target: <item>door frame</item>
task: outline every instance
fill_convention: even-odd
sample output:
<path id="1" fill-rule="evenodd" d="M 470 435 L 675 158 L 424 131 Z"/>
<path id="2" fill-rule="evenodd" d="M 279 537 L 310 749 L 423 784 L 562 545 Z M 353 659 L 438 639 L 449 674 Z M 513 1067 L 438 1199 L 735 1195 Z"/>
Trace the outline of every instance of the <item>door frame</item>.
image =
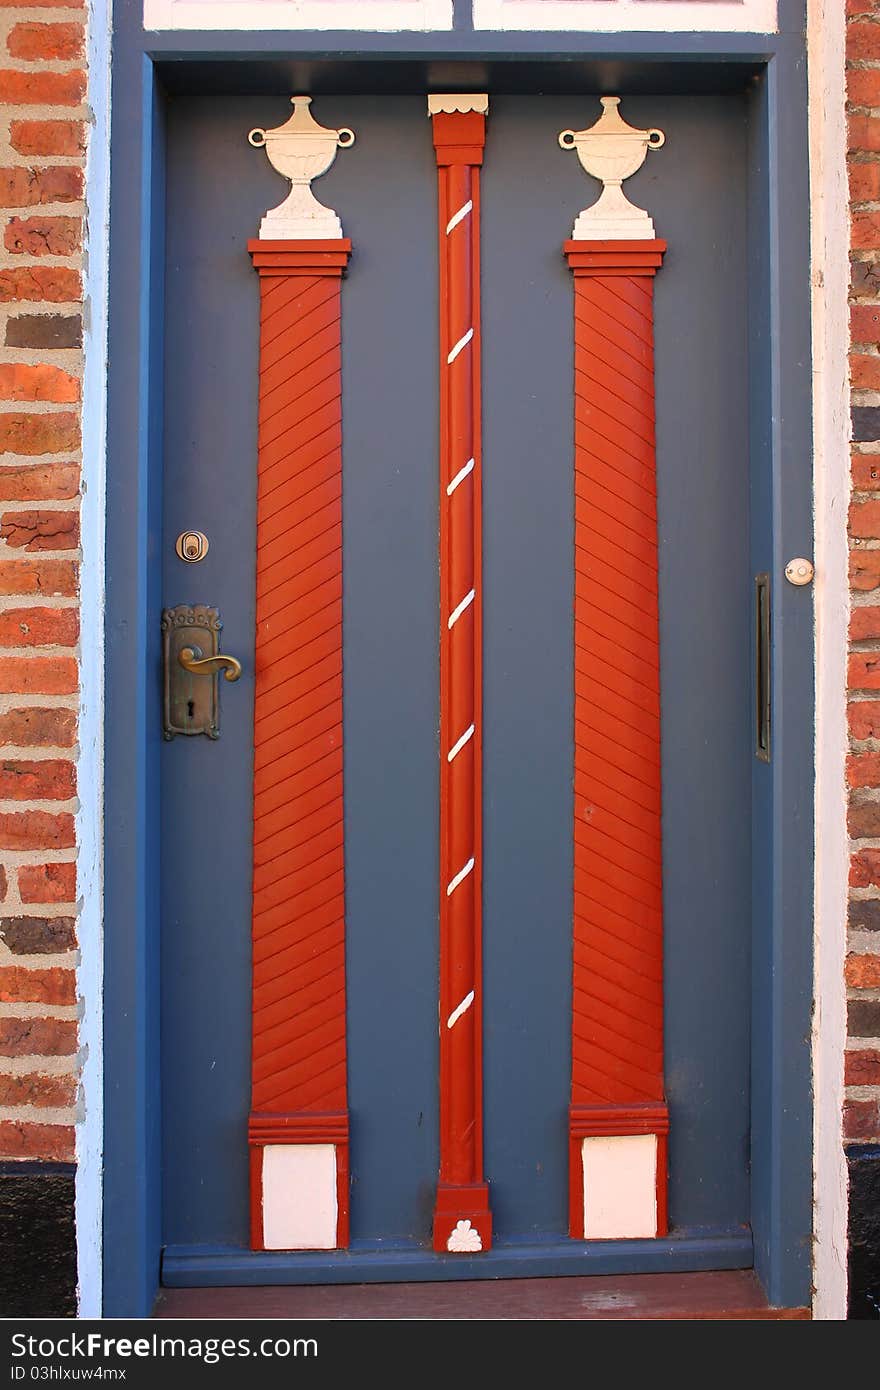
<path id="1" fill-rule="evenodd" d="M 810 328 L 810 217 L 804 15 L 801 0 L 780 0 L 780 31 L 774 34 L 589 34 L 570 33 L 486 33 L 463 28 L 432 34 L 360 33 L 327 33 L 147 33 L 141 29 L 140 0 L 116 0 L 112 92 L 106 580 L 105 865 L 104 1316 L 147 1316 L 159 1285 L 162 1247 L 158 852 L 160 719 L 159 651 L 162 429 L 165 89 L 288 93 L 294 59 L 326 60 L 329 52 L 353 74 L 381 59 L 413 73 L 433 59 L 517 65 L 505 70 L 526 82 L 536 63 L 580 58 L 585 90 L 649 91 L 749 90 L 750 431 L 752 462 L 751 565 L 774 576 L 774 751 L 772 763 L 753 765 L 751 1156 L 754 1263 L 772 1304 L 799 1307 L 809 1302 L 812 1271 L 812 1114 L 810 1036 L 813 995 L 813 591 L 785 585 L 781 575 L 790 556 L 813 553 Z"/>

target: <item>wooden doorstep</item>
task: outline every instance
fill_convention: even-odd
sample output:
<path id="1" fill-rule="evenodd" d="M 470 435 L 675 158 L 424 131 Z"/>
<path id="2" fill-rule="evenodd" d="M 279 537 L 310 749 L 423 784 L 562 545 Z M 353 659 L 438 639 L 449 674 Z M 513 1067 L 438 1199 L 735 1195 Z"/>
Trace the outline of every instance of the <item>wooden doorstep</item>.
<path id="1" fill-rule="evenodd" d="M 153 1315 L 158 1318 L 227 1318 L 614 1320 L 809 1320 L 809 1308 L 774 1308 L 769 1305 L 754 1271 L 720 1271 L 685 1274 L 655 1274 L 612 1277 L 578 1277 L 421 1283 L 163 1289 L 159 1294 Z"/>

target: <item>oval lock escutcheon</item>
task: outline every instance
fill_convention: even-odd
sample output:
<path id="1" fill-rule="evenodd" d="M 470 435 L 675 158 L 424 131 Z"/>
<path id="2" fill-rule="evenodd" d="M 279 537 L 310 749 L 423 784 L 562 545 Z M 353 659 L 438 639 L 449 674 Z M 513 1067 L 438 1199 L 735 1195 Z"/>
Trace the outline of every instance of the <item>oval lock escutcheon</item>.
<path id="1" fill-rule="evenodd" d="M 200 561 L 205 558 L 209 548 L 209 542 L 207 536 L 199 530 L 186 530 L 178 536 L 175 547 L 177 554 L 182 561 L 192 564 Z"/>

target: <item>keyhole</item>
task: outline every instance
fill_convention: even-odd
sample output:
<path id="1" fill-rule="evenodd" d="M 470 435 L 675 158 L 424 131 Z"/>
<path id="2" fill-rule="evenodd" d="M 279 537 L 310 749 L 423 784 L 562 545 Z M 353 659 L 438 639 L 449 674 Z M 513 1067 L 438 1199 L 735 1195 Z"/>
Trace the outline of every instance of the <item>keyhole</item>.
<path id="1" fill-rule="evenodd" d="M 190 699 L 187 703 L 188 718 L 193 719 L 195 714 L 194 707 L 194 700 Z"/>

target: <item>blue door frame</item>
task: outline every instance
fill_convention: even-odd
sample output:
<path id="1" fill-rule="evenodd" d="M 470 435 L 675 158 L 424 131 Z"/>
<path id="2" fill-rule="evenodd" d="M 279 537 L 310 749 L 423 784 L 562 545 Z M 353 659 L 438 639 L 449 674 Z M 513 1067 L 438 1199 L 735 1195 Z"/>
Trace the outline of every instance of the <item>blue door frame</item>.
<path id="1" fill-rule="evenodd" d="M 162 453 L 164 99 L 166 90 L 288 93 L 295 86 L 375 91 L 377 65 L 398 90 L 428 90 L 433 60 L 475 64 L 473 84 L 528 90 L 542 70 L 557 88 L 597 92 L 749 90 L 750 419 L 752 502 L 750 543 L 753 569 L 773 576 L 774 759 L 768 764 L 755 760 L 753 775 L 753 930 L 751 1174 L 754 1264 L 772 1302 L 784 1306 L 808 1303 L 811 1283 L 812 1125 L 809 1039 L 812 996 L 813 611 L 811 590 L 793 589 L 781 580 L 788 557 L 812 552 L 812 512 L 809 233 L 806 67 L 802 0 L 780 0 L 780 31 L 774 35 L 603 35 L 475 32 L 457 3 L 455 30 L 434 34 L 143 33 L 140 0 L 116 0 L 114 19 L 111 166 L 111 232 L 107 572 L 104 1284 L 104 1316 L 147 1316 L 159 1285 L 161 1260 L 160 1007 L 158 983 L 159 649 Z"/>

